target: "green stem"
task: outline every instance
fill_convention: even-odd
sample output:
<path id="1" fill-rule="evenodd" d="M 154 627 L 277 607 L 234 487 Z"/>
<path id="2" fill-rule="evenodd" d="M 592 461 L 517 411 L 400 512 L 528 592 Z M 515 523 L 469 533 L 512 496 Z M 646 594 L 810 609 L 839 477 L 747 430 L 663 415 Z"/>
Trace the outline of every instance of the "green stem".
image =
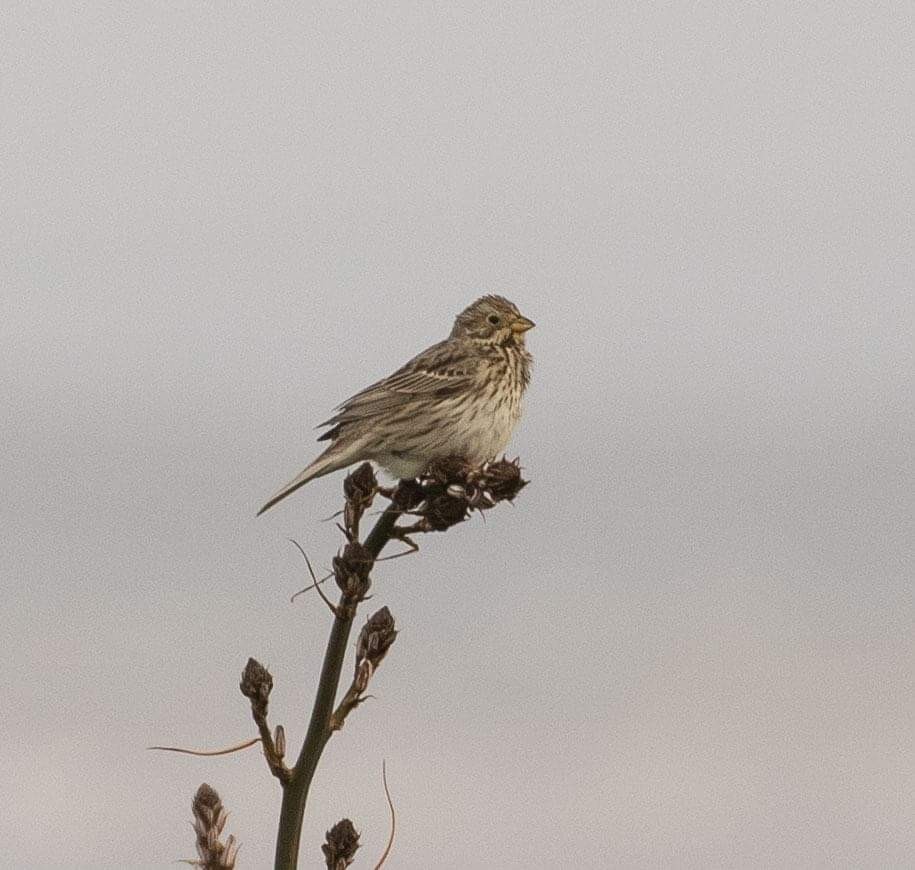
<path id="1" fill-rule="evenodd" d="M 310 785 L 322 753 L 332 733 L 330 723 L 353 620 L 353 608 L 339 606 L 329 637 L 308 730 L 297 761 L 289 780 L 284 783 L 275 857 L 275 870 L 296 870 L 298 858 L 302 824 Z M 389 540 L 401 511 L 392 503 L 382 514 L 364 543 L 374 561 Z"/>

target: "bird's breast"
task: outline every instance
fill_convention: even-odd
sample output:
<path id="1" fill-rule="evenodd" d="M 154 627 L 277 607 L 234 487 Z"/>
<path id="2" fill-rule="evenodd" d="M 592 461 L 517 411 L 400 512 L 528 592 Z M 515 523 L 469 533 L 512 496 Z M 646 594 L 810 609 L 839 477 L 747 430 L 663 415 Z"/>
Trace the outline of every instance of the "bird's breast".
<path id="1" fill-rule="evenodd" d="M 504 450 L 521 415 L 521 401 L 526 379 L 520 355 L 513 354 L 500 347 L 487 357 L 486 364 L 481 366 L 473 391 L 461 408 L 456 423 L 456 451 L 479 461 L 491 459 Z"/>

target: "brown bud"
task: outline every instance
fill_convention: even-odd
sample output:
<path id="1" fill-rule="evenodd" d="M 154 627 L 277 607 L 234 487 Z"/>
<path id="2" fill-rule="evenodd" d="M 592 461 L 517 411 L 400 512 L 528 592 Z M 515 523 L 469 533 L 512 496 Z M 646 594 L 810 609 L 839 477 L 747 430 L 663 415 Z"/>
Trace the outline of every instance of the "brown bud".
<path id="1" fill-rule="evenodd" d="M 266 668 L 253 658 L 249 658 L 242 675 L 240 686 L 241 693 L 250 699 L 253 714 L 255 718 L 266 717 L 268 708 L 268 699 L 273 686 L 273 680 Z"/>
<path id="2" fill-rule="evenodd" d="M 221 800 L 217 792 L 207 782 L 200 785 L 194 797 L 192 807 L 195 816 L 203 816 L 209 820 L 212 814 L 217 808 L 221 806 Z"/>
<path id="3" fill-rule="evenodd" d="M 424 483 L 433 482 L 445 487 L 451 484 L 463 484 L 466 480 L 474 466 L 461 456 L 455 455 L 432 461 L 423 473 L 422 478 Z"/>
<path id="4" fill-rule="evenodd" d="M 217 792 L 205 783 L 198 788 L 192 803 L 198 858 L 197 865 L 206 868 L 231 870 L 234 866 L 239 844 L 231 834 L 224 845 L 219 839 L 226 823 L 227 813 Z"/>
<path id="5" fill-rule="evenodd" d="M 363 514 L 371 504 L 377 491 L 377 480 L 370 463 L 365 462 L 345 478 L 343 486 L 346 499 L 343 512 L 345 529 L 347 530 L 347 537 L 351 539 L 358 537 L 359 523 Z"/>
<path id="6" fill-rule="evenodd" d="M 343 482 L 344 494 L 347 500 L 360 503 L 372 500 L 377 489 L 377 480 L 373 468 L 369 462 L 365 462 L 347 476 Z"/>
<path id="7" fill-rule="evenodd" d="M 436 531 L 443 531 L 467 519 L 469 511 L 468 501 L 465 496 L 457 497 L 449 495 L 445 492 L 428 498 L 427 503 L 422 513 L 430 529 Z"/>
<path id="8" fill-rule="evenodd" d="M 496 462 L 488 463 L 481 469 L 478 484 L 482 489 L 490 494 L 494 502 L 505 500 L 511 501 L 529 481 L 522 480 L 520 464 L 516 458 L 513 462 L 504 458 Z"/>
<path id="9" fill-rule="evenodd" d="M 371 582 L 369 576 L 374 559 L 367 548 L 357 541 L 352 541 L 345 546 L 341 554 L 332 559 L 332 565 L 337 585 L 346 596 L 355 600 L 362 600 L 370 588 Z"/>
<path id="10" fill-rule="evenodd" d="M 359 835 L 350 819 L 344 818 L 326 832 L 326 841 L 322 846 L 328 870 L 344 870 L 352 864 L 356 852 L 359 847 Z"/>
<path id="11" fill-rule="evenodd" d="M 358 678 L 360 663 L 365 660 L 371 661 L 372 669 L 377 668 L 396 638 L 397 634 L 394 618 L 386 605 L 372 615 L 361 629 L 356 648 L 356 672 Z"/>
<path id="12" fill-rule="evenodd" d="M 410 511 L 422 502 L 426 496 L 424 488 L 418 480 L 412 479 L 408 479 L 400 481 L 394 493 L 392 500 L 400 510 L 406 511 Z"/>

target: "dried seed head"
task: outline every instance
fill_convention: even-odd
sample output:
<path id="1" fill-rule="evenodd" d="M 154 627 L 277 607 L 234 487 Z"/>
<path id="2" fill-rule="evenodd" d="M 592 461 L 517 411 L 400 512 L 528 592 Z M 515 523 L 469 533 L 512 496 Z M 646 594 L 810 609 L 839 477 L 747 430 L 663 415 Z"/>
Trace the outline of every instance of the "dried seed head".
<path id="1" fill-rule="evenodd" d="M 227 815 L 217 792 L 205 783 L 198 788 L 192 803 L 192 809 L 194 817 L 194 829 L 197 836 L 196 845 L 198 856 L 197 866 L 212 870 L 233 870 L 238 849 L 238 844 L 234 836 L 229 836 L 224 846 L 219 839 L 226 822 Z"/>
<path id="2" fill-rule="evenodd" d="M 195 794 L 192 807 L 195 818 L 199 818 L 204 817 L 209 822 L 215 815 L 221 805 L 221 800 L 217 792 L 210 786 L 206 783 L 202 783 Z"/>
<path id="3" fill-rule="evenodd" d="M 257 713 L 266 713 L 269 696 L 273 686 L 273 680 L 266 668 L 253 658 L 249 658 L 242 675 L 240 685 L 241 693 L 250 699 L 253 710 Z"/>
<path id="4" fill-rule="evenodd" d="M 414 511 L 425 519 L 425 531 L 443 531 L 468 518 L 470 510 L 487 510 L 500 501 L 513 499 L 526 483 L 521 478 L 519 464 L 505 459 L 485 463 L 481 466 L 473 465 L 458 455 L 433 461 L 425 471 L 420 481 L 425 497 Z"/>
<path id="5" fill-rule="evenodd" d="M 328 870 L 344 870 L 352 864 L 356 852 L 359 847 L 359 835 L 350 819 L 344 818 L 332 827 L 326 834 L 326 841 L 322 846 Z"/>
<path id="6" fill-rule="evenodd" d="M 480 473 L 479 486 L 490 494 L 494 502 L 505 500 L 512 501 L 528 482 L 522 479 L 520 465 L 518 460 L 511 461 L 504 458 L 496 462 L 489 463 Z"/>
<path id="7" fill-rule="evenodd" d="M 360 664 L 364 661 L 370 661 L 373 669 L 377 668 L 396 638 L 397 634 L 394 618 L 386 605 L 373 614 L 366 622 L 362 628 L 357 642 L 356 657 L 356 673 L 358 677 Z"/>
<path id="8" fill-rule="evenodd" d="M 354 471 L 345 477 L 343 485 L 344 493 L 347 500 L 355 502 L 371 502 L 377 490 L 377 480 L 373 468 L 369 462 L 365 462 Z"/>
<path id="9" fill-rule="evenodd" d="M 468 518 L 469 512 L 469 505 L 466 496 L 456 497 L 443 493 L 428 498 L 426 507 L 422 514 L 430 529 L 436 531 L 444 531 Z"/>
<path id="10" fill-rule="evenodd" d="M 462 485 L 467 479 L 469 473 L 473 470 L 474 466 L 461 456 L 450 456 L 445 458 L 434 460 L 429 465 L 425 471 L 423 477 L 436 483 L 443 487 L 453 484 Z"/>
<path id="11" fill-rule="evenodd" d="M 409 479 L 407 480 L 401 480 L 396 489 L 393 496 L 393 501 L 398 508 L 404 511 L 408 511 L 412 510 L 422 501 L 425 496 L 424 486 L 417 480 Z"/>
<path id="12" fill-rule="evenodd" d="M 343 513 L 344 517 L 344 525 L 350 538 L 358 537 L 358 525 L 363 514 L 371 504 L 377 491 L 377 480 L 370 463 L 365 462 L 345 478 L 343 487 L 346 500 Z"/>
<path id="13" fill-rule="evenodd" d="M 366 547 L 356 541 L 352 541 L 345 546 L 341 554 L 332 559 L 332 565 L 337 585 L 347 597 L 357 600 L 363 599 L 370 587 L 371 583 L 369 575 L 373 564 L 373 557 Z"/>

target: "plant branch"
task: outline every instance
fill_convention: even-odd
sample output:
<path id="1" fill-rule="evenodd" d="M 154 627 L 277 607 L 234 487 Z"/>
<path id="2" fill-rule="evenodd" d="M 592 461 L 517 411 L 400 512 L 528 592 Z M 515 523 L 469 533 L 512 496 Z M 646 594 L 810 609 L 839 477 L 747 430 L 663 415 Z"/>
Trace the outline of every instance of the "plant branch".
<path id="1" fill-rule="evenodd" d="M 282 783 L 286 783 L 292 774 L 283 761 L 283 753 L 279 752 L 267 722 L 269 696 L 273 686 L 273 680 L 266 668 L 253 658 L 249 658 L 242 675 L 240 686 L 241 691 L 250 700 L 252 715 L 259 732 L 265 758 L 272 773 Z"/>
<path id="2" fill-rule="evenodd" d="M 410 534 L 445 530 L 467 519 L 473 511 L 485 511 L 501 501 L 511 501 L 524 485 L 518 463 L 505 460 L 476 466 L 457 456 L 431 464 L 420 480 L 402 480 L 394 490 L 380 489 L 370 464 L 366 462 L 344 480 L 345 505 L 341 530 L 347 542 L 340 554 L 333 559 L 333 575 L 341 592 L 337 606 L 329 602 L 334 618 L 329 636 L 308 729 L 297 760 L 286 778 L 280 776 L 283 794 L 275 856 L 275 870 L 295 870 L 298 861 L 302 823 L 310 786 L 323 750 L 335 730 L 341 728 L 348 713 L 362 701 L 370 679 L 397 633 L 386 607 L 374 615 L 364 627 L 357 648 L 356 670 L 352 684 L 335 712 L 334 706 L 353 622 L 358 605 L 368 597 L 371 570 L 386 544 L 395 538 L 415 550 Z M 378 493 L 391 500 L 363 543 L 359 542 L 360 521 Z M 398 526 L 398 520 L 407 513 L 420 519 L 412 525 Z M 263 717 L 266 730 L 266 695 L 263 700 Z M 267 754 L 268 730 L 263 745 Z M 252 697 L 252 710 L 259 715 Z"/>
<path id="3" fill-rule="evenodd" d="M 331 719 L 357 603 L 365 595 L 357 596 L 352 589 L 343 589 L 335 612 L 334 619 L 326 649 L 317 691 L 307 734 L 289 780 L 283 783 L 283 795 L 275 858 L 275 869 L 280 870 L 295 870 L 300 846 L 301 827 L 310 784 L 322 753 L 332 733 Z M 391 538 L 393 529 L 402 509 L 392 502 L 383 513 L 362 545 L 371 563 L 360 566 L 367 578 L 371 565 Z"/>
<path id="4" fill-rule="evenodd" d="M 294 542 L 304 557 L 315 588 L 334 615 L 307 732 L 294 767 L 285 765 L 286 739 L 282 725 L 270 732 L 267 716 L 273 677 L 257 660 L 248 659 L 239 688 L 249 700 L 259 737 L 223 750 L 199 751 L 160 746 L 150 748 L 200 755 L 224 755 L 260 742 L 268 767 L 281 784 L 283 794 L 275 857 L 275 870 L 296 870 L 305 807 L 313 777 L 324 749 L 334 731 L 342 727 L 348 714 L 368 697 L 365 692 L 374 673 L 396 636 L 393 618 L 386 607 L 376 612 L 363 627 L 357 644 L 355 673 L 350 687 L 334 710 L 349 638 L 358 605 L 369 597 L 370 574 L 386 544 L 395 539 L 410 549 L 387 557 L 393 560 L 419 549 L 410 535 L 448 529 L 505 501 L 510 503 L 525 485 L 518 460 L 505 459 L 476 465 L 457 455 L 431 462 L 420 478 L 400 481 L 394 489 L 380 487 L 368 461 L 344 479 L 345 504 L 340 528 L 347 543 L 333 561 L 332 573 L 317 579 L 304 549 Z M 224 846 L 219 841 L 226 815 L 217 794 L 204 784 L 195 798 L 195 829 L 198 835 L 199 858 L 191 862 L 197 866 L 227 870 L 234 865 L 238 842 L 230 836 Z M 324 855 L 334 870 L 350 866 L 359 838 L 350 821 L 344 819 L 329 831 Z M 360 523 L 378 494 L 390 501 L 363 543 L 359 539 Z M 376 869 L 382 866 L 392 847 L 396 818 L 383 770 L 385 790 L 391 812 L 391 837 Z M 341 592 L 335 606 L 319 586 L 332 576 Z M 401 517 L 414 517 L 416 522 L 397 524 Z"/>

